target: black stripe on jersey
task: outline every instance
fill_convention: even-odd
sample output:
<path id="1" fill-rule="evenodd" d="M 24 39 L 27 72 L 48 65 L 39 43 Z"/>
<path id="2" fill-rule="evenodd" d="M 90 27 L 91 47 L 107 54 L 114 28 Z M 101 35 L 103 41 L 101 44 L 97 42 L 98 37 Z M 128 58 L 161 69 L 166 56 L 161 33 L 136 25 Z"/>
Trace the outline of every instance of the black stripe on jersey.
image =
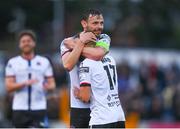
<path id="1" fill-rule="evenodd" d="M 32 89 L 31 85 L 29 86 L 28 87 L 28 110 L 31 110 L 31 101 Z M 29 81 L 32 77 L 32 74 L 30 72 L 28 75 L 28 76 Z M 28 60 L 28 66 L 31 67 L 31 60 Z"/>
<path id="2" fill-rule="evenodd" d="M 91 84 L 89 83 L 82 83 L 81 82 L 80 87 L 87 87 L 85 86 L 91 87 Z"/>

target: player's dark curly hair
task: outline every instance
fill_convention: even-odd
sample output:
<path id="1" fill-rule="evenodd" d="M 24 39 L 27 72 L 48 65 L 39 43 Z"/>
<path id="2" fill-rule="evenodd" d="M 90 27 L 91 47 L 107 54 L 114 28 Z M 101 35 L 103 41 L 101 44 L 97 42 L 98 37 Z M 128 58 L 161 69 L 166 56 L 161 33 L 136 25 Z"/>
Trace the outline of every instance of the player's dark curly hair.
<path id="1" fill-rule="evenodd" d="M 102 15 L 102 14 L 99 10 L 95 9 L 89 9 L 85 11 L 82 16 L 81 20 L 87 20 L 89 17 L 89 15 L 94 15 L 92 16 L 98 15 Z"/>

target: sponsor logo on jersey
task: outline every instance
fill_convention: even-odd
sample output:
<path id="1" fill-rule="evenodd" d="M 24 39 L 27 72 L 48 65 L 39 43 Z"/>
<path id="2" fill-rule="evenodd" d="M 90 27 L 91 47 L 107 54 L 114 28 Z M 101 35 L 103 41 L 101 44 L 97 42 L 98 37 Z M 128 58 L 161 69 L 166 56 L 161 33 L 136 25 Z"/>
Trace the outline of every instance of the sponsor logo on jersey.
<path id="1" fill-rule="evenodd" d="M 89 67 L 82 67 L 79 69 L 79 73 L 89 73 Z"/>

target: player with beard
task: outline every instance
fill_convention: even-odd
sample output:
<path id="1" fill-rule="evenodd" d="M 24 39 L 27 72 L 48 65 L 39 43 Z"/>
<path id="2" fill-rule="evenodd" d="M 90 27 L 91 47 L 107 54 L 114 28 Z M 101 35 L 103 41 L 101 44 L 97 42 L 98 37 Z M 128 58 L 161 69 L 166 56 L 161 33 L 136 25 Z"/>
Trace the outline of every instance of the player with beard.
<path id="1" fill-rule="evenodd" d="M 35 55 L 36 37 L 33 31 L 29 30 L 25 30 L 20 33 L 18 39 L 19 45 L 20 51 L 21 49 L 21 54 L 17 56 L 10 59 L 7 64 L 5 71 L 5 81 L 6 87 L 8 92 L 14 92 L 13 102 L 12 106 L 13 114 L 13 123 L 15 127 L 20 128 L 26 128 L 30 127 L 33 128 L 48 127 L 45 123 L 47 104 L 45 95 L 46 91 L 53 90 L 55 87 L 55 82 L 54 80 L 52 68 L 50 63 L 48 59 L 44 57 L 37 55 Z"/>
<path id="2" fill-rule="evenodd" d="M 81 24 L 83 28 L 83 32 L 80 33 L 72 37 L 67 38 L 63 40 L 60 47 L 62 60 L 64 66 L 69 72 L 71 85 L 70 96 L 70 105 L 71 109 L 70 114 L 70 125 L 71 127 L 80 128 L 88 128 L 90 117 L 90 106 L 88 103 L 84 103 L 75 97 L 73 93 L 74 86 L 78 86 L 80 82 L 79 79 L 79 62 L 83 60 L 84 57 L 87 58 L 94 60 L 100 60 L 108 53 L 110 44 L 110 37 L 106 34 L 101 34 L 103 30 L 104 25 L 104 21 L 102 13 L 97 10 L 93 9 L 91 9 L 84 13 L 84 14 L 81 20 Z"/>

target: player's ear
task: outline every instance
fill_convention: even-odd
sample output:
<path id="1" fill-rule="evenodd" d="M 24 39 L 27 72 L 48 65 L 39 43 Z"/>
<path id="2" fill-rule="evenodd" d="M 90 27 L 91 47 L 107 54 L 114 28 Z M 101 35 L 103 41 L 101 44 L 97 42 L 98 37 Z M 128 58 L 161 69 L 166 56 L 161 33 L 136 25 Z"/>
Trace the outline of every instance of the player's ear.
<path id="1" fill-rule="evenodd" d="M 86 28 L 87 26 L 87 21 L 85 20 L 81 20 L 81 24 L 83 28 Z"/>

